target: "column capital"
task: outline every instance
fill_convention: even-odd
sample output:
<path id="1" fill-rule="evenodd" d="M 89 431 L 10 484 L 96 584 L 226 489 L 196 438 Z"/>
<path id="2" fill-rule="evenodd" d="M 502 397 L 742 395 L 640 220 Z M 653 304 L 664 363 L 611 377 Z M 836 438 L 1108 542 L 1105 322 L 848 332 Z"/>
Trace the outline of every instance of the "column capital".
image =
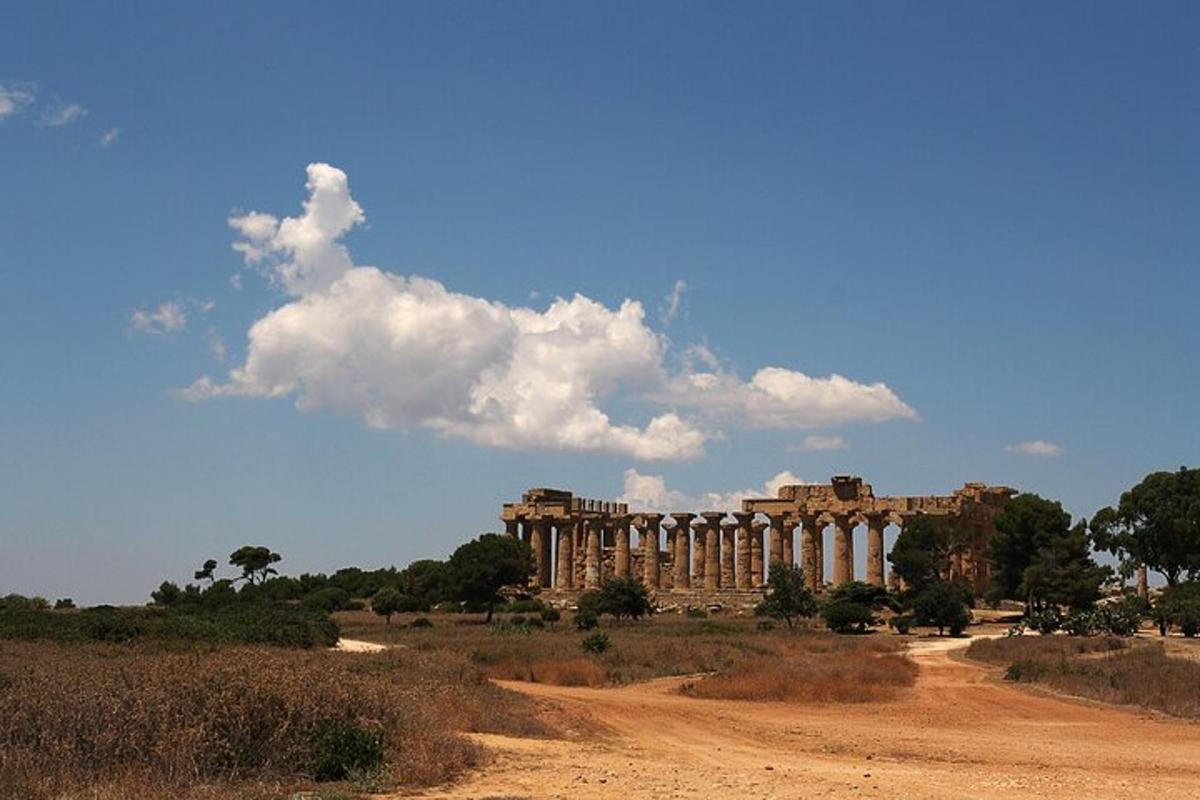
<path id="1" fill-rule="evenodd" d="M 635 519 L 635 523 L 639 528 L 660 526 L 665 515 L 660 513 L 645 513 L 640 515 Z"/>
<path id="2" fill-rule="evenodd" d="M 695 517 L 695 514 L 688 512 L 672 512 L 669 516 L 676 522 L 677 526 L 682 526 L 686 528 L 690 525 L 690 521 Z"/>
<path id="3" fill-rule="evenodd" d="M 733 512 L 733 515 L 737 521 L 737 523 L 740 527 L 749 528 L 754 520 L 755 514 L 754 512 L 746 512 Z"/>

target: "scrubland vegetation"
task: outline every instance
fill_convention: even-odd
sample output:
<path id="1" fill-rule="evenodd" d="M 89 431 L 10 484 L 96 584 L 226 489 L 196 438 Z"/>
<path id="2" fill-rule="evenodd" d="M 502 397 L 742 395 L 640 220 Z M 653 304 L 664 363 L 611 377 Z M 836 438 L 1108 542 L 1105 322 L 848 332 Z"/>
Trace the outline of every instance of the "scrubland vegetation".
<path id="1" fill-rule="evenodd" d="M 1023 636 L 973 642 L 967 652 L 969 657 L 1004 667 L 1006 680 L 1042 685 L 1059 692 L 1114 704 L 1135 706 L 1181 717 L 1200 718 L 1200 662 L 1191 659 L 1169 656 L 1161 642 L 1132 641 L 1111 637 Z"/>
<path id="2" fill-rule="evenodd" d="M 480 762 L 479 749 L 458 735 L 463 731 L 494 731 L 529 735 L 545 732 L 522 698 L 493 686 L 467 659 L 449 652 L 391 651 L 375 655 L 255 648 L 168 648 L 161 645 L 126 645 L 0 642 L 0 781 L 5 796 L 22 798 L 275 797 L 315 781 L 350 781 L 357 786 L 418 786 L 443 781 Z"/>

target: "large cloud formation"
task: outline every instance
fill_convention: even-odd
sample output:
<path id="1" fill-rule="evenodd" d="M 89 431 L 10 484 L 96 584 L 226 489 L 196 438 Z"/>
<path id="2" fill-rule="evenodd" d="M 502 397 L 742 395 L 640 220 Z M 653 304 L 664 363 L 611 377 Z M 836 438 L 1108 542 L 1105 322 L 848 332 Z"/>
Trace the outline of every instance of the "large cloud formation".
<path id="1" fill-rule="evenodd" d="M 327 409 L 361 416 L 369 426 L 381 428 L 425 427 L 488 446 L 622 455 L 641 460 L 688 460 L 699 456 L 722 422 L 768 428 L 805 428 L 860 421 L 914 418 L 917 414 L 882 383 L 863 385 L 837 375 L 819 379 L 778 367 L 761 368 L 748 383 L 710 361 L 701 373 L 688 366 L 672 374 L 664 364 L 668 341 L 647 326 L 642 303 L 626 299 L 616 310 L 581 295 L 556 299 L 543 312 L 450 291 L 434 279 L 394 275 L 372 266 L 356 266 L 341 238 L 366 216 L 351 196 L 346 173 L 323 163 L 308 166 L 308 196 L 300 216 L 281 219 L 259 211 L 232 217 L 228 223 L 241 236 L 233 246 L 249 264 L 259 266 L 292 300 L 262 317 L 250 327 L 245 361 L 220 382 L 204 376 L 180 393 L 190 400 L 232 396 L 275 397 L 294 395 L 301 411 Z M 661 410 L 641 426 L 615 422 L 603 408 L 620 397 L 656 405 Z"/>
<path id="2" fill-rule="evenodd" d="M 777 497 L 780 487 L 785 486 L 811 483 L 800 478 L 788 470 L 780 471 L 760 487 L 720 492 L 708 492 L 696 495 L 669 488 L 663 476 L 642 474 L 631 467 L 624 472 L 623 493 L 615 500 L 628 503 L 631 511 L 669 513 L 683 511 L 731 511 L 740 509 L 742 500 L 750 498 Z"/>

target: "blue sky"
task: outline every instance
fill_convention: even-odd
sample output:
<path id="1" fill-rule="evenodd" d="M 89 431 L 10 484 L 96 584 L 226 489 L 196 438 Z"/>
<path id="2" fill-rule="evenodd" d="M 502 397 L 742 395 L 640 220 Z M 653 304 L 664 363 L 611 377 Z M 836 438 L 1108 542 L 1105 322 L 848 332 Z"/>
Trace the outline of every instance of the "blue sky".
<path id="1" fill-rule="evenodd" d="M 185 579 L 200 561 L 258 541 L 281 551 L 290 573 L 443 556 L 469 536 L 495 527 L 498 505 L 531 485 L 562 486 L 596 498 L 628 495 L 628 469 L 678 500 L 758 488 L 784 470 L 809 481 L 858 472 L 882 494 L 947 492 L 969 479 L 1002 483 L 1061 499 L 1073 514 L 1091 514 L 1149 471 L 1197 463 L 1200 162 L 1196 147 L 1200 108 L 1200 13 L 1190 4 L 509 4 L 7 4 L 0 36 L 0 321 L 0 590 L 137 602 L 162 578 Z M 285 217 L 302 227 L 308 165 L 331 164 L 330 208 L 364 213 L 307 255 L 275 234 Z M 365 302 L 383 297 L 442 322 L 466 307 L 490 319 L 398 342 Z M 281 276 L 290 268 L 324 270 L 343 243 L 363 284 L 345 307 L 330 308 L 328 280 L 300 290 Z M 558 344 L 551 363 L 534 363 L 546 326 L 562 322 L 592 332 Z M 251 324 L 294 312 L 304 339 L 276 324 L 251 342 Z M 229 226 L 252 211 L 271 215 L 259 240 Z M 223 396 L 186 400 L 177 392 L 206 375 Z M 239 240 L 271 251 L 252 265 L 231 248 Z M 442 294 L 414 295 L 413 274 L 441 282 Z M 1014 451 L 1030 441 L 1054 445 L 1052 455 Z M 641 302 L 641 322 L 618 311 L 626 298 Z M 777 368 L 780 386 L 755 382 L 760 368 Z M 252 354 L 268 365 L 231 379 Z M 317 336 L 343 349 L 314 353 Z M 489 411 L 467 408 L 483 391 Z"/>

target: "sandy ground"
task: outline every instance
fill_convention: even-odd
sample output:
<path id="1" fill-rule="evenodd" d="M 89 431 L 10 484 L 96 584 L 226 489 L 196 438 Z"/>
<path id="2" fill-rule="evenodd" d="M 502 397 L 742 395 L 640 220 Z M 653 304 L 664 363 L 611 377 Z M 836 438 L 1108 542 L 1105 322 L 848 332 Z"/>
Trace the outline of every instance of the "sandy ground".
<path id="1" fill-rule="evenodd" d="M 920 668 L 917 685 L 894 703 L 856 705 L 807 705 L 698 700 L 674 693 L 681 679 L 667 679 L 615 689 L 572 688 L 520 683 L 504 685 L 555 707 L 596 730 L 564 740 L 531 740 L 489 735 L 475 737 L 495 755 L 492 763 L 460 784 L 426 795 L 438 798 L 972 798 L 1195 798 L 1200 796 L 1200 725 L 1060 698 L 1003 684 L 991 669 L 960 659 L 965 640 L 920 640 L 911 651 Z"/>

